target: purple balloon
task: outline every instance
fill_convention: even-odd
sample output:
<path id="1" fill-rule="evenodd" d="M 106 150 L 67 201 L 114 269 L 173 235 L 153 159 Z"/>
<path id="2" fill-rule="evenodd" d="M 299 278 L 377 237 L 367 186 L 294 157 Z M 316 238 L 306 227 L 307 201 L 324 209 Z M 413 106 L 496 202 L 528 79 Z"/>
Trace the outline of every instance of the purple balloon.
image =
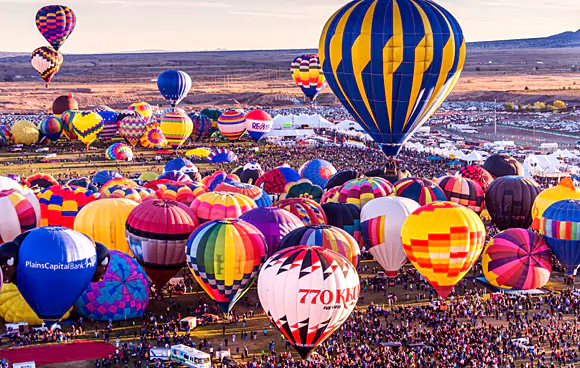
<path id="1" fill-rule="evenodd" d="M 279 244 L 284 236 L 293 230 L 304 226 L 302 222 L 298 217 L 286 210 L 274 207 L 261 207 L 250 210 L 244 214 L 239 218 L 253 225 L 262 233 L 266 240 L 268 247 L 268 258 L 278 251 Z"/>

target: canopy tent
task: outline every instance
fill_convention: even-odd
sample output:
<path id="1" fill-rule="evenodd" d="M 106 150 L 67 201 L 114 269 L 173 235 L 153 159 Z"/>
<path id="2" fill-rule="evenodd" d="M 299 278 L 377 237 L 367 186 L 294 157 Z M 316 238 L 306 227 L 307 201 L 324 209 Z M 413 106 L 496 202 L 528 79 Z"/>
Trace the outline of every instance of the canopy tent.
<path id="1" fill-rule="evenodd" d="M 340 131 L 353 131 L 351 130 L 362 132 L 364 131 L 363 127 L 358 123 L 354 121 L 348 120 L 344 120 L 334 126 Z"/>
<path id="2" fill-rule="evenodd" d="M 335 125 L 318 114 L 312 115 L 300 114 L 302 115 L 278 115 L 273 118 L 273 126 L 272 130 L 300 129 L 305 127 L 315 129 L 330 129 L 335 130 L 336 126 Z"/>
<path id="3" fill-rule="evenodd" d="M 466 155 L 461 159 L 464 161 L 469 162 L 467 163 L 483 161 L 485 160 L 483 156 L 477 151 L 473 151 Z"/>
<path id="4" fill-rule="evenodd" d="M 290 129 L 288 130 L 273 130 L 269 132 L 264 135 L 264 138 L 274 138 L 295 137 L 299 137 L 314 136 L 315 132 L 311 129 Z"/>

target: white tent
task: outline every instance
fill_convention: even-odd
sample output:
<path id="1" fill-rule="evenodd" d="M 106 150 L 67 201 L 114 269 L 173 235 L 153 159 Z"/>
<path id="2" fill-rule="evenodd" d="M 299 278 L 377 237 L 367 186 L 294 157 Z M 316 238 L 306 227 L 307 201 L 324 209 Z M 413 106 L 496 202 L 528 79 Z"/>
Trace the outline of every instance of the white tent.
<path id="1" fill-rule="evenodd" d="M 338 130 L 345 131 L 353 130 L 358 131 L 364 131 L 364 130 L 360 124 L 354 121 L 349 120 L 345 120 L 335 125 Z"/>
<path id="2" fill-rule="evenodd" d="M 265 138 L 274 138 L 295 137 L 299 137 L 314 136 L 315 134 L 313 130 L 311 129 L 286 129 L 282 130 L 273 130 L 269 132 L 264 135 Z"/>
<path id="3" fill-rule="evenodd" d="M 466 155 L 461 159 L 470 163 L 472 162 L 483 161 L 484 161 L 484 159 L 482 155 L 478 152 L 477 151 L 473 151 Z"/>

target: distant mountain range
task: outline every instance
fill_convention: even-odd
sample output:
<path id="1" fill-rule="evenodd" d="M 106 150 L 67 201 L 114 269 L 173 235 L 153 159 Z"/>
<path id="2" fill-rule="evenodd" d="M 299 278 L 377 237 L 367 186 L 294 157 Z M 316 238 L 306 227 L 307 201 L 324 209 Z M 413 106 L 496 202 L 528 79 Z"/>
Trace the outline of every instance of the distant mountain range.
<path id="1" fill-rule="evenodd" d="M 494 41 L 476 42 L 468 43 L 468 47 L 471 49 L 513 49 L 536 48 L 567 48 L 580 47 L 580 30 L 574 32 L 570 31 L 547 37 L 539 38 L 504 40 Z"/>

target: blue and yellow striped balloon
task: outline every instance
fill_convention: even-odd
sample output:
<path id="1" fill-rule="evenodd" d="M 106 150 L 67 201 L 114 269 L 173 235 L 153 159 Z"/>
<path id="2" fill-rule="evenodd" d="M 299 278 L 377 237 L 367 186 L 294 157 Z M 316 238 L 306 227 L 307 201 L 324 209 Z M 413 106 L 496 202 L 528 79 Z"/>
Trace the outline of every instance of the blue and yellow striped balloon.
<path id="1" fill-rule="evenodd" d="M 459 24 L 449 12 L 434 2 L 427 0 L 355 0 L 345 5 L 328 20 L 320 39 L 319 52 L 323 71 L 329 85 L 345 107 L 381 147 L 386 156 L 396 156 L 405 142 L 436 110 L 449 94 L 456 83 L 463 68 L 466 55 L 465 40 Z"/>

